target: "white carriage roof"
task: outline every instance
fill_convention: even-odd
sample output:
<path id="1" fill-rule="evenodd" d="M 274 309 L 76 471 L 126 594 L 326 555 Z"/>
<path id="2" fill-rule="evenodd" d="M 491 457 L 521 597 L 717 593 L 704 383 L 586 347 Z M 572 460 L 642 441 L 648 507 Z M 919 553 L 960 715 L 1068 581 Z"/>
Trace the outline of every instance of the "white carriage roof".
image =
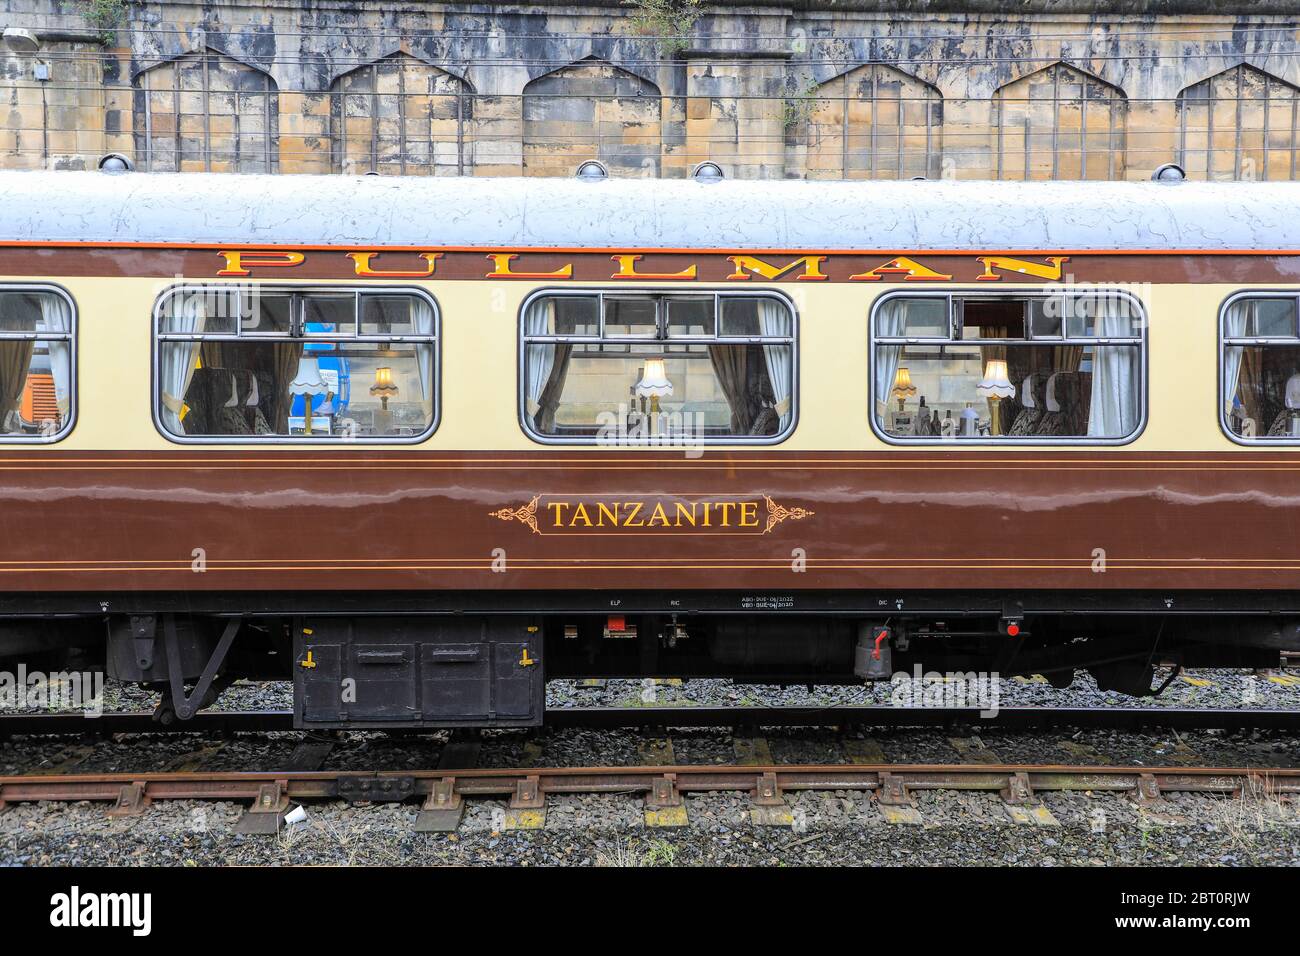
<path id="1" fill-rule="evenodd" d="M 514 248 L 547 247 L 815 250 L 1300 250 L 1300 183 L 1175 183 L 907 181 L 894 182 L 626 180 L 580 181 L 575 179 L 106 173 L 96 172 L 0 172 L 0 241 L 159 242 Z"/>

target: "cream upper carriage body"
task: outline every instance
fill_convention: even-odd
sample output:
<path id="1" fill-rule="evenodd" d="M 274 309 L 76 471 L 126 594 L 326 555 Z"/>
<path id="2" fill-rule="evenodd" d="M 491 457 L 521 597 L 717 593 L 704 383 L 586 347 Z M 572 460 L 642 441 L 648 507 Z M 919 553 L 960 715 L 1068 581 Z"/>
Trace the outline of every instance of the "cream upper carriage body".
<path id="1" fill-rule="evenodd" d="M 0 239 L 9 303 L 24 302 L 11 334 L 37 337 L 26 383 L 0 381 L 0 399 L 10 405 L 4 439 L 76 449 L 163 449 L 181 444 L 329 443 L 332 438 L 428 450 L 532 449 L 614 442 L 634 448 L 687 437 L 704 445 L 857 450 L 913 445 L 968 449 L 1018 445 L 1097 446 L 1154 451 L 1284 446 L 1292 436 L 1287 368 L 1300 362 L 1293 280 L 1300 243 L 1300 185 L 1279 183 L 804 182 L 0 173 Z M 196 319 L 188 295 L 223 286 L 233 310 L 261 309 L 257 322 L 218 320 L 211 301 Z M 1065 316 L 1083 297 L 1104 302 L 1078 323 Z"/>

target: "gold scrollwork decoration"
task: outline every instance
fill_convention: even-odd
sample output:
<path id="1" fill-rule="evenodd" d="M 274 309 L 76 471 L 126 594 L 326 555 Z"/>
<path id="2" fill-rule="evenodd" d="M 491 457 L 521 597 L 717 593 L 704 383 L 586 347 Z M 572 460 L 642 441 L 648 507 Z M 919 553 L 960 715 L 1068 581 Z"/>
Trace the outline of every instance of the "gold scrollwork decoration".
<path id="1" fill-rule="evenodd" d="M 763 495 L 767 510 L 767 519 L 763 534 L 770 532 L 776 525 L 788 519 L 793 520 L 800 520 L 815 515 L 814 511 L 800 507 L 788 508 L 775 502 L 769 495 Z"/>
<path id="2" fill-rule="evenodd" d="M 490 512 L 489 516 L 505 521 L 517 520 L 527 525 L 533 533 L 540 534 L 537 518 L 537 510 L 541 495 L 536 495 L 526 504 L 518 508 L 503 508 Z"/>

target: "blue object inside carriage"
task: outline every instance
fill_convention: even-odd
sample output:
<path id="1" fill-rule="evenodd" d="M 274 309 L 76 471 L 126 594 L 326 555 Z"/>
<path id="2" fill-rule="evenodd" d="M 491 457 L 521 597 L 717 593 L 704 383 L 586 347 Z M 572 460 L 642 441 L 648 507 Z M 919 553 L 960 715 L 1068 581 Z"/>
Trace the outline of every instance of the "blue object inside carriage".
<path id="1" fill-rule="evenodd" d="M 311 405 L 313 412 L 313 429 L 328 428 L 330 415 L 336 416 L 347 410 L 350 401 L 351 379 L 349 361 L 338 353 L 338 344 L 333 342 L 309 342 L 303 344 L 304 353 L 317 359 L 322 378 L 331 388 L 331 394 L 311 396 Z M 301 429 L 305 419 L 305 395 L 292 397 L 289 414 L 291 431 Z M 306 333 L 331 333 L 338 329 L 334 323 L 308 323 L 303 324 Z M 324 409 L 328 401 L 330 408 Z"/>

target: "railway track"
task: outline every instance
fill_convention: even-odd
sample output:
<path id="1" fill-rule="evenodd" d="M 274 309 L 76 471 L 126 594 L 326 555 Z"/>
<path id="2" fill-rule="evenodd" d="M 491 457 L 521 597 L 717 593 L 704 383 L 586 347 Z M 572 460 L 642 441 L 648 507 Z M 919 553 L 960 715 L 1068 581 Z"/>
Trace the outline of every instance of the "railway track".
<path id="1" fill-rule="evenodd" d="M 457 829 L 467 798 L 506 798 L 509 812 L 524 821 L 543 819 L 548 796 L 567 794 L 623 794 L 643 798 L 649 824 L 663 826 L 686 825 L 685 796 L 696 792 L 749 792 L 755 824 L 783 825 L 791 822 L 784 794 L 796 791 L 868 791 L 891 822 L 908 822 L 919 790 L 995 791 L 1012 808 L 1029 813 L 1046 792 L 1086 791 L 1128 794 L 1144 805 L 1156 806 L 1166 793 L 1185 792 L 1236 796 L 1248 792 L 1289 799 L 1300 793 L 1300 768 L 1270 769 L 1239 767 L 1193 768 L 1149 768 L 1048 765 L 827 765 L 743 766 L 695 765 L 629 767 L 449 768 L 404 772 L 378 771 L 110 773 L 0 777 L 0 812 L 12 804 L 39 801 L 106 803 L 112 816 L 129 816 L 145 812 L 152 802 L 168 800 L 246 801 L 250 805 L 236 829 L 246 833 L 275 833 L 291 803 L 342 799 L 354 803 L 424 801 L 414 827 L 421 832 L 443 832 Z"/>
<path id="2" fill-rule="evenodd" d="M 555 728 L 716 727 L 946 727 L 960 725 L 1005 729 L 1043 729 L 1057 727 L 1132 730 L 1159 728 L 1182 730 L 1300 730 L 1300 709 L 1230 709 L 1134 707 L 1122 708 L 1067 708 L 1025 707 L 1003 708 L 988 716 L 978 708 L 898 708 L 882 706 L 800 707 L 675 707 L 556 708 L 546 713 L 546 726 Z M 91 718 L 79 712 L 0 715 L 0 737 L 23 735 L 33 736 L 189 733 L 262 733 L 294 731 L 292 711 L 204 711 L 187 721 L 161 725 L 150 712 L 111 713 Z M 430 729 L 384 729 L 389 734 L 431 734 Z"/>
<path id="3" fill-rule="evenodd" d="M 292 803 L 339 800 L 355 803 L 422 801 L 414 828 L 430 833 L 457 829 L 468 799 L 505 800 L 505 829 L 530 829 L 544 823 L 548 796 L 617 793 L 644 800 L 647 826 L 678 826 L 687 824 L 687 794 L 725 791 L 749 793 L 750 811 L 756 824 L 791 825 L 787 793 L 808 790 L 867 792 L 889 822 L 920 823 L 914 793 L 927 790 L 997 792 L 1017 822 L 1041 823 L 1052 818 L 1038 798 L 1041 793 L 1086 790 L 1130 795 L 1144 805 L 1159 807 L 1162 793 L 1193 792 L 1219 794 L 1266 793 L 1289 799 L 1300 792 L 1300 768 L 1026 764 L 977 762 L 953 764 L 885 763 L 879 748 L 868 755 L 845 750 L 846 763 L 777 764 L 736 748 L 734 765 L 675 762 L 671 749 L 643 752 L 642 765 L 611 767 L 537 767 L 541 751 L 525 749 L 520 766 L 479 768 L 480 734 L 461 730 L 443 746 L 435 769 L 411 771 L 323 770 L 325 759 L 340 740 L 302 732 L 293 754 L 278 769 L 209 771 L 193 765 L 171 772 L 84 773 L 56 772 L 0 777 L 0 807 L 32 801 L 102 802 L 113 817 L 142 813 L 156 800 L 217 800 L 247 803 L 236 830 L 246 833 L 275 833 Z M 1052 727 L 1300 730 L 1300 710 L 1222 710 L 1159 708 L 1011 708 L 982 719 L 978 710 L 857 706 L 828 708 L 686 707 L 562 708 L 547 712 L 548 727 L 653 728 L 655 737 L 672 728 L 845 727 L 943 727 L 961 725 L 1032 731 Z M 0 716 L 0 735 L 160 735 L 187 732 L 218 734 L 292 732 L 292 713 L 281 711 L 215 712 L 164 728 L 147 713 L 107 714 L 91 720 L 77 713 Z"/>

